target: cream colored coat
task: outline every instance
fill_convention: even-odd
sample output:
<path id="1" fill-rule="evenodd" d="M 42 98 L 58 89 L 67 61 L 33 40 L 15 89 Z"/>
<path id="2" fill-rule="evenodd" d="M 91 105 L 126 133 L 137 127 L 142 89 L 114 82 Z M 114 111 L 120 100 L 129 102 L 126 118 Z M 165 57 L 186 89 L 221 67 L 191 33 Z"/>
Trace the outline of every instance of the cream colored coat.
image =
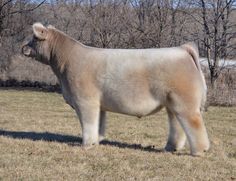
<path id="1" fill-rule="evenodd" d="M 194 155 L 200 155 L 209 148 L 209 143 L 207 134 L 200 111 L 205 102 L 206 96 L 206 87 L 204 78 L 199 63 L 198 56 L 198 52 L 194 45 L 190 44 L 186 44 L 180 47 L 153 49 L 104 49 L 88 47 L 78 42 L 51 26 L 45 27 L 39 23 L 33 24 L 34 37 L 22 47 L 22 51 L 24 55 L 32 57 L 41 62 L 50 65 L 61 84 L 63 96 L 68 104 L 74 108 L 78 115 L 82 126 L 83 138 L 83 145 L 88 146 L 98 143 L 104 137 L 105 131 L 105 112 L 108 111 L 141 117 L 155 113 L 165 106 L 169 117 L 169 135 L 166 147 L 167 152 L 181 149 L 185 145 L 186 135 L 190 144 L 191 152 Z"/>

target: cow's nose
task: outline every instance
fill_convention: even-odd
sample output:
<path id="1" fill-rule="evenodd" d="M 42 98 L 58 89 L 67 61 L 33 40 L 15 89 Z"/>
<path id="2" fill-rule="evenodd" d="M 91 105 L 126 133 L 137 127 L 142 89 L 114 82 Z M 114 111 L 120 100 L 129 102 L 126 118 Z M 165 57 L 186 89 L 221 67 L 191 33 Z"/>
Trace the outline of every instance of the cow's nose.
<path id="1" fill-rule="evenodd" d="M 31 51 L 29 46 L 26 44 L 24 45 L 23 45 L 21 49 L 21 53 L 25 55 L 25 56 L 29 56 Z"/>

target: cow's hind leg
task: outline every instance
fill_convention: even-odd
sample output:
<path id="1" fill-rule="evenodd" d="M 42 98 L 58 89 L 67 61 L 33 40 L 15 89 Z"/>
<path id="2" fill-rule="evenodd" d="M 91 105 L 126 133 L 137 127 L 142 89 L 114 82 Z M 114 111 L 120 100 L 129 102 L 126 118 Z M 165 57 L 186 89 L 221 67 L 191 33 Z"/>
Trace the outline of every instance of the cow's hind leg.
<path id="1" fill-rule="evenodd" d="M 169 123 L 169 132 L 167 144 L 166 143 L 165 150 L 168 151 L 176 151 L 182 149 L 184 147 L 186 140 L 186 136 L 184 131 L 177 119 L 173 112 L 172 112 L 167 108 L 168 119 Z"/>
<path id="2" fill-rule="evenodd" d="M 83 146 L 89 147 L 90 146 L 99 144 L 99 120 L 100 110 L 99 106 L 92 105 L 86 104 L 86 106 L 79 106 L 79 107 L 76 111 L 79 117 L 81 124 L 82 130 L 82 134 Z"/>
<path id="3" fill-rule="evenodd" d="M 102 141 L 103 140 L 105 135 L 106 121 L 106 112 L 105 111 L 101 111 L 100 113 L 99 128 L 99 141 Z"/>
<path id="4" fill-rule="evenodd" d="M 200 156 L 204 153 L 203 152 L 208 150 L 210 145 L 209 146 L 209 141 L 205 126 L 199 109 L 199 110 L 194 111 L 190 111 L 180 112 L 176 114 L 176 116 L 186 133 L 190 145 L 191 153 L 192 155 L 196 156 Z"/>

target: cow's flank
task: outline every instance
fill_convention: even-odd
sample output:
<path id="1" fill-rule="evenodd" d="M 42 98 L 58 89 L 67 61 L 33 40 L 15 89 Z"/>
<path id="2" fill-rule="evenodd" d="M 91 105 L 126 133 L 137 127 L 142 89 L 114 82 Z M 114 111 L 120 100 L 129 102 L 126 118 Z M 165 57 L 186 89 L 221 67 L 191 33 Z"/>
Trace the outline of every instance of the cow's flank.
<path id="1" fill-rule="evenodd" d="M 209 143 L 207 133 L 202 118 L 200 110 L 205 101 L 206 89 L 205 80 L 201 70 L 198 57 L 198 52 L 195 45 L 187 44 L 178 47 L 155 49 L 104 49 L 89 47 L 73 39 L 62 32 L 51 26 L 46 27 L 39 23 L 33 24 L 33 35 L 31 40 L 22 46 L 22 50 L 23 54 L 34 58 L 42 63 L 50 65 L 52 69 L 58 78 L 62 89 L 63 96 L 67 103 L 73 107 L 78 115 L 81 123 L 83 136 L 83 146 L 90 146 L 98 143 L 103 138 L 105 133 L 106 111 L 114 112 L 141 117 L 155 113 L 165 106 L 168 112 L 170 128 L 166 150 L 171 151 L 182 149 L 185 143 L 185 133 L 190 144 L 191 152 L 194 155 L 200 155 L 209 148 Z"/>

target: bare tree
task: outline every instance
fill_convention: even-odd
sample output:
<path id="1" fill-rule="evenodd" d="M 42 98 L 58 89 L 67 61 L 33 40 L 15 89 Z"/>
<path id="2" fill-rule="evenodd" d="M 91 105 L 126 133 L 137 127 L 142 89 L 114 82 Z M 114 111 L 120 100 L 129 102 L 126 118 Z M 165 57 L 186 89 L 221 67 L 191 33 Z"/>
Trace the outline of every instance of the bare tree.
<path id="1" fill-rule="evenodd" d="M 190 10 L 186 13 L 191 16 L 202 28 L 202 33 L 198 33 L 198 37 L 203 45 L 204 51 L 207 58 L 211 81 L 212 88 L 216 88 L 216 81 L 220 74 L 222 69 L 220 65 L 220 60 L 223 59 L 230 58 L 230 56 L 235 49 L 236 48 L 235 44 L 232 44 L 232 40 L 236 38 L 236 24 L 232 21 L 232 17 L 234 8 L 236 1 L 234 0 L 199 0 L 198 2 L 194 1 L 192 8 L 193 9 L 197 6 L 196 10 L 197 10 L 195 14 L 189 12 Z"/>
<path id="2" fill-rule="evenodd" d="M 21 42 L 24 38 L 24 35 L 23 31 L 25 27 L 25 23 L 30 20 L 30 13 L 37 8 L 43 4 L 46 0 L 43 0 L 39 3 L 32 2 L 29 0 L 1 0 L 0 3 L 0 55 L 1 53 L 0 60 L 0 71 L 7 69 L 8 66 L 10 62 L 10 57 L 14 54 L 11 52 L 13 52 L 19 48 L 15 46 L 17 42 Z"/>

